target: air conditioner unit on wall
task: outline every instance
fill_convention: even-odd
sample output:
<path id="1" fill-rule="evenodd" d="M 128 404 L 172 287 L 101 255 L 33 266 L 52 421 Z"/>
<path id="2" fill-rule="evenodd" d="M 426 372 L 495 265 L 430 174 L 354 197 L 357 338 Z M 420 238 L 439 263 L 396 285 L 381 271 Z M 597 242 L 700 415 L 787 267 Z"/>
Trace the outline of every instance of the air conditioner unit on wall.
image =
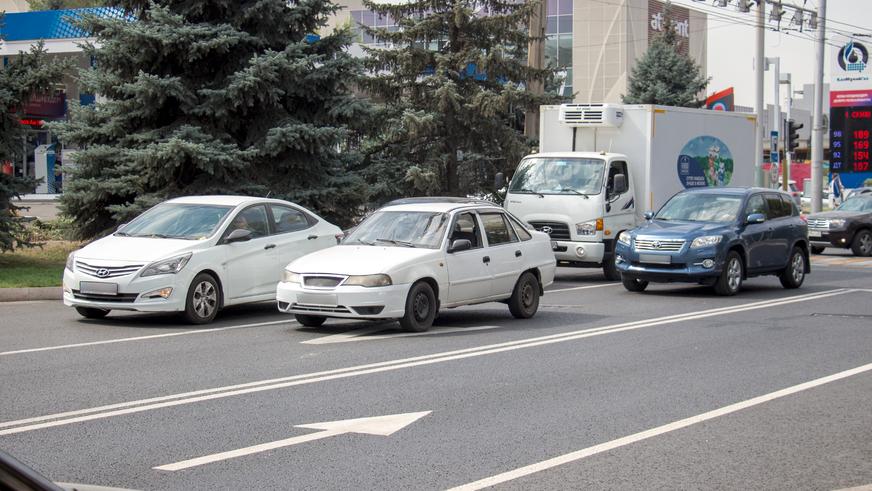
<path id="1" fill-rule="evenodd" d="M 623 110 L 621 106 L 606 104 L 561 104 L 559 112 L 559 121 L 567 126 L 578 127 L 621 127 L 623 120 Z"/>

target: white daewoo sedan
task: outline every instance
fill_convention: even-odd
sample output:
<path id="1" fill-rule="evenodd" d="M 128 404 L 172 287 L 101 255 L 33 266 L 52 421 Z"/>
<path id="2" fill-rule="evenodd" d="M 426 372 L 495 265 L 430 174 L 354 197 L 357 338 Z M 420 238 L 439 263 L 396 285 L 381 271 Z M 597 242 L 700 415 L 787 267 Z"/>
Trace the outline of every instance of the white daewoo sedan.
<path id="1" fill-rule="evenodd" d="M 198 196 L 173 199 L 155 206 L 110 235 L 73 252 L 68 257 L 63 279 L 63 297 L 65 305 L 74 307 L 85 318 L 103 318 L 112 310 L 151 312 L 182 312 L 189 322 L 199 324 L 211 322 L 222 307 L 242 303 L 273 300 L 282 269 L 288 262 L 309 253 L 336 245 L 342 231 L 306 209 L 287 201 L 241 196 Z"/>
<path id="2" fill-rule="evenodd" d="M 392 202 L 366 219 L 337 246 L 310 254 L 290 263 L 277 287 L 277 302 L 280 311 L 294 314 L 301 325 L 313 327 L 323 324 L 327 317 L 369 319 L 398 319 L 405 331 L 426 331 L 432 324 L 440 308 L 499 301 L 506 302 L 515 318 L 530 318 L 537 312 L 542 289 L 553 282 L 556 265 L 549 236 L 533 230 L 500 207 L 487 202 L 456 198 L 417 198 Z"/>

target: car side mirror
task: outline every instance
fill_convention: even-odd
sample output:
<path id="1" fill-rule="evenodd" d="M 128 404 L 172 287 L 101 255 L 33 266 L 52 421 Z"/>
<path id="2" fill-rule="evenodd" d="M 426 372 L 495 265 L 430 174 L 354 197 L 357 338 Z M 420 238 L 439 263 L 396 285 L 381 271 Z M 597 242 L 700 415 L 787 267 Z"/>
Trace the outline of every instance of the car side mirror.
<path id="1" fill-rule="evenodd" d="M 498 190 L 503 188 L 506 184 L 506 180 L 505 176 L 502 172 L 498 172 L 495 176 L 494 181 L 494 188 Z"/>
<path id="2" fill-rule="evenodd" d="M 467 239 L 457 239 L 452 242 L 448 249 L 448 253 L 453 253 L 471 249 L 472 245 L 471 241 Z"/>
<path id="3" fill-rule="evenodd" d="M 766 221 L 766 216 L 761 213 L 752 213 L 747 216 L 746 221 L 747 224 L 757 224 L 762 223 Z"/>
<path id="4" fill-rule="evenodd" d="M 646 220 L 652 220 L 655 215 L 656 214 L 652 211 L 648 211 L 643 214 L 643 215 Z"/>
<path id="5" fill-rule="evenodd" d="M 252 236 L 252 232 L 250 230 L 242 229 L 235 229 L 222 241 L 226 244 L 237 242 L 242 242 L 251 240 Z"/>
<path id="6" fill-rule="evenodd" d="M 628 191 L 628 183 L 627 178 L 625 174 L 616 174 L 613 179 L 613 194 L 618 195 L 622 194 Z"/>

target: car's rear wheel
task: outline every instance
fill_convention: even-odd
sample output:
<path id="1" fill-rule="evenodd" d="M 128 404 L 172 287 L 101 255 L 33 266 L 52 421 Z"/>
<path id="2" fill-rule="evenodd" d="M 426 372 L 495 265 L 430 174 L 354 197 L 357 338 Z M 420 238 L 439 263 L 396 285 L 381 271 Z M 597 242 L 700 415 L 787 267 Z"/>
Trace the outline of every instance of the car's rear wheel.
<path id="1" fill-rule="evenodd" d="M 872 233 L 868 230 L 862 230 L 857 232 L 852 242 L 851 247 L 853 254 L 857 256 L 866 257 L 872 255 Z"/>
<path id="2" fill-rule="evenodd" d="M 404 330 L 412 332 L 423 332 L 428 330 L 432 325 L 438 310 L 438 306 L 433 288 L 426 281 L 420 281 L 412 286 L 407 297 L 404 316 L 399 321 L 401 326 Z"/>
<path id="3" fill-rule="evenodd" d="M 783 287 L 789 289 L 799 288 L 802 284 L 804 280 L 806 268 L 806 260 L 802 250 L 798 247 L 794 247 L 789 260 L 788 265 L 785 269 L 779 276 L 780 281 Z"/>
<path id="4" fill-rule="evenodd" d="M 812 254 L 821 254 L 825 251 L 825 247 L 817 246 L 812 246 L 811 245 L 810 250 Z"/>
<path id="5" fill-rule="evenodd" d="M 730 251 L 728 254 L 724 264 L 724 268 L 720 276 L 714 286 L 714 290 L 718 295 L 729 296 L 735 295 L 741 288 L 744 274 L 744 268 L 740 255 L 735 251 Z"/>
<path id="6" fill-rule="evenodd" d="M 319 327 L 325 323 L 326 317 L 322 316 L 318 316 L 303 314 L 295 314 L 295 319 L 302 325 L 306 327 Z"/>
<path id="7" fill-rule="evenodd" d="M 194 279 L 189 288 L 186 299 L 186 307 L 184 312 L 184 316 L 187 321 L 193 324 L 204 324 L 212 322 L 217 314 L 220 306 L 220 294 L 217 282 L 213 276 L 207 273 L 200 273 Z"/>
<path id="8" fill-rule="evenodd" d="M 633 292 L 641 292 L 645 290 L 650 282 L 627 276 L 621 276 L 622 283 L 626 290 Z"/>
<path id="9" fill-rule="evenodd" d="M 535 275 L 528 271 L 522 274 L 515 285 L 512 295 L 509 300 L 508 304 L 510 312 L 515 318 L 524 319 L 533 317 L 538 310 L 540 295 L 539 282 Z"/>
<path id="10" fill-rule="evenodd" d="M 87 307 L 75 307 L 75 308 L 79 315 L 88 319 L 101 319 L 106 317 L 110 313 L 110 309 L 103 309 Z"/>

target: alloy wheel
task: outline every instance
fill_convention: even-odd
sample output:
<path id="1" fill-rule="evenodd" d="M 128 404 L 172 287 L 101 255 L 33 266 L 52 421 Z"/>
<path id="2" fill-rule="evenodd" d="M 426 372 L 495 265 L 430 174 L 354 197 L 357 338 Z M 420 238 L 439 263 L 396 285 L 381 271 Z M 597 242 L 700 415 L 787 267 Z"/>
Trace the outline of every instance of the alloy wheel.
<path id="1" fill-rule="evenodd" d="M 805 268 L 804 259 L 801 253 L 798 252 L 794 254 L 792 261 L 792 276 L 795 283 L 798 284 L 802 281 L 804 274 Z"/>
<path id="2" fill-rule="evenodd" d="M 203 318 L 207 318 L 212 315 L 217 306 L 217 292 L 213 284 L 207 281 L 201 281 L 196 287 L 193 293 L 193 306 L 196 313 Z"/>
<path id="3" fill-rule="evenodd" d="M 727 277 L 728 275 L 728 285 L 731 291 L 737 291 L 741 284 L 741 279 L 742 275 L 741 264 L 738 258 L 734 258 L 729 262 Z"/>

